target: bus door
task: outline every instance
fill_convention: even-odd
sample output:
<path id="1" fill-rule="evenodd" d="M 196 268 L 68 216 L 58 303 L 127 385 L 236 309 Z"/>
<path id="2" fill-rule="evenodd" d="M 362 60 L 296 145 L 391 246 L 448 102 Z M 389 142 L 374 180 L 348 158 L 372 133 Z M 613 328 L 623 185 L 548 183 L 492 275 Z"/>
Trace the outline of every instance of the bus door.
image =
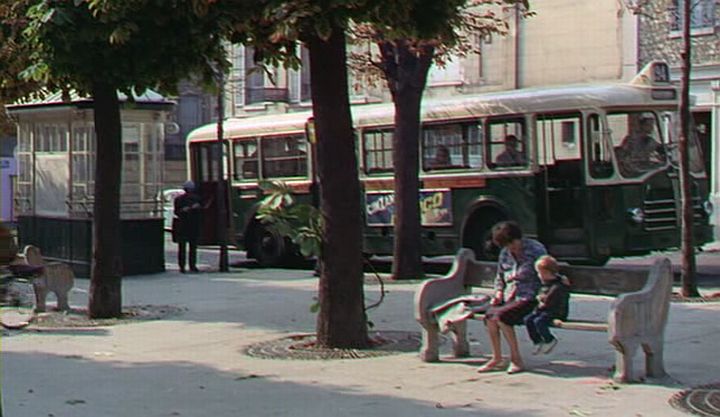
<path id="1" fill-rule="evenodd" d="M 536 133 L 538 140 L 538 157 L 539 165 L 544 168 L 543 173 L 544 193 L 542 215 L 538 216 L 542 223 L 539 229 L 544 231 L 541 236 L 550 253 L 565 260 L 584 259 L 589 257 L 590 251 L 586 234 L 585 211 L 586 190 L 583 172 L 581 135 L 582 117 L 580 113 L 564 114 L 538 115 L 536 122 Z"/>
<path id="2" fill-rule="evenodd" d="M 586 199 L 585 203 L 586 211 L 586 231 L 591 251 L 591 258 L 594 264 L 603 264 L 609 259 L 610 245 L 609 236 L 620 236 L 623 234 L 615 231 L 618 226 L 615 207 L 616 195 L 618 188 L 614 186 L 616 182 L 616 169 L 613 160 L 613 144 L 609 136 L 610 129 L 605 124 L 605 118 L 598 112 L 591 112 L 586 115 L 585 124 L 585 155 L 587 178 Z"/>
<path id="3" fill-rule="evenodd" d="M 232 244 L 234 239 L 234 226 L 232 221 L 229 191 L 229 178 L 227 174 L 228 160 L 228 154 L 227 144 L 223 143 L 222 149 L 219 142 L 215 141 L 197 142 L 190 144 L 190 155 L 192 179 L 195 183 L 203 203 L 202 222 L 199 245 L 215 245 L 221 243 L 217 220 L 220 215 L 224 216 L 226 227 L 224 231 L 226 244 Z M 218 194 L 223 202 L 224 209 L 222 215 L 219 211 L 218 202 Z M 223 148 L 222 157 L 220 152 Z"/>

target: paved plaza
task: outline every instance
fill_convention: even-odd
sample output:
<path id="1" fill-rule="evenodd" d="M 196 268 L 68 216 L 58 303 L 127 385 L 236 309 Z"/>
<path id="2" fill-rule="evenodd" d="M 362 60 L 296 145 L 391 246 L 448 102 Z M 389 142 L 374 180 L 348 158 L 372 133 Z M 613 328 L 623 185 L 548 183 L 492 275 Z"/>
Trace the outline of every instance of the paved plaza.
<path id="1" fill-rule="evenodd" d="M 666 337 L 665 362 L 669 377 L 640 384 L 615 384 L 609 377 L 614 355 L 604 333 L 557 330 L 561 342 L 550 355 L 532 356 L 530 343 L 522 328 L 518 331 L 528 371 L 514 376 L 501 372 L 478 375 L 476 368 L 488 358 L 488 340 L 480 323 L 471 323 L 472 357 L 460 359 L 448 358 L 449 342 L 444 345 L 443 363 L 421 363 L 415 351 L 399 351 L 371 357 L 328 359 L 271 359 L 247 353 L 250 347 L 295 335 L 300 338 L 314 331 L 315 315 L 311 310 L 318 282 L 311 271 L 299 270 L 234 268 L 228 273 L 212 272 L 213 267 L 203 263 L 201 274 L 181 274 L 169 263 L 167 273 L 124 278 L 122 303 L 129 309 L 166 307 L 171 313 L 157 320 L 132 320 L 111 326 L 53 327 L 6 332 L 2 339 L 2 393 L 5 417 L 314 416 L 529 416 L 686 416 L 690 414 L 671 406 L 668 400 L 687 388 L 720 382 L 720 365 L 716 354 L 720 339 L 720 303 L 672 303 Z M 416 337 L 420 330 L 413 317 L 412 304 L 417 282 L 389 283 L 384 303 L 368 313 L 375 330 L 395 338 Z M 570 314 L 604 320 L 611 297 L 574 295 Z M 70 300 L 76 308 L 86 307 L 88 280 L 78 279 Z M 379 298 L 378 285 L 366 285 L 368 303 Z M 720 290 L 704 283 L 702 290 L 706 295 Z"/>

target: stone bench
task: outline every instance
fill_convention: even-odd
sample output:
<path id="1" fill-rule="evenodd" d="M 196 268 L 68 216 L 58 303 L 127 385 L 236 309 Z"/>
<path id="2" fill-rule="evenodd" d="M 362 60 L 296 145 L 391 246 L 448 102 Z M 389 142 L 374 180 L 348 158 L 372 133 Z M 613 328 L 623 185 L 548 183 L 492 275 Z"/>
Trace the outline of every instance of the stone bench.
<path id="1" fill-rule="evenodd" d="M 611 304 L 607 322 L 574 319 L 563 321 L 557 320 L 552 324 L 559 329 L 607 332 L 609 343 L 616 349 L 615 379 L 625 382 L 642 380 L 643 376 L 633 368 L 633 359 L 640 346 L 645 354 L 645 377 L 659 377 L 665 374 L 663 363 L 664 332 L 667 322 L 673 281 L 670 260 L 663 258 L 655 261 L 649 272 L 634 270 L 618 270 L 594 267 L 561 266 L 561 271 L 570 278 L 573 292 L 587 292 L 617 296 Z M 492 288 L 496 267 L 495 263 L 475 261 L 473 252 L 467 249 L 460 249 L 450 270 L 445 276 L 424 281 L 416 291 L 414 301 L 415 317 L 422 328 L 422 342 L 420 356 L 424 362 L 439 361 L 439 342 L 440 326 L 435 313 L 459 297 L 467 296 L 476 287 Z M 458 320 L 448 327 L 453 338 L 453 356 L 460 357 L 469 355 L 465 320 Z M 483 319 L 483 314 L 470 311 L 465 317 L 469 319 Z"/>
<path id="2" fill-rule="evenodd" d="M 54 293 L 57 300 L 57 309 L 63 311 L 70 311 L 68 299 L 69 291 L 74 287 L 74 274 L 71 267 L 66 264 L 59 262 L 46 262 L 42 256 L 39 248 L 32 245 L 27 245 L 24 249 L 8 267 L 15 275 L 25 276 L 31 280 L 35 296 L 35 312 L 46 312 L 46 300 L 49 293 Z"/>

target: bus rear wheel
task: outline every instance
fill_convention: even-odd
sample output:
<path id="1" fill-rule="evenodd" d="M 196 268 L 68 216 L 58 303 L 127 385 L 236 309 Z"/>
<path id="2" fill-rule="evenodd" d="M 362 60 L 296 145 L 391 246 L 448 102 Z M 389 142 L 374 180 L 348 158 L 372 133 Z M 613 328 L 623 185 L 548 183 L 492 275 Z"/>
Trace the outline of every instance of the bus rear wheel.
<path id="1" fill-rule="evenodd" d="M 463 235 L 463 246 L 471 249 L 474 251 L 476 259 L 482 261 L 497 261 L 500 249 L 492 243 L 492 227 L 497 223 L 506 219 L 506 217 L 495 211 L 486 211 L 475 214 L 468 222 Z"/>
<path id="2" fill-rule="evenodd" d="M 267 267 L 274 267 L 281 266 L 285 260 L 287 247 L 286 242 L 284 237 L 262 225 L 258 225 L 255 229 L 251 244 L 251 256 L 256 259 L 260 266 Z"/>

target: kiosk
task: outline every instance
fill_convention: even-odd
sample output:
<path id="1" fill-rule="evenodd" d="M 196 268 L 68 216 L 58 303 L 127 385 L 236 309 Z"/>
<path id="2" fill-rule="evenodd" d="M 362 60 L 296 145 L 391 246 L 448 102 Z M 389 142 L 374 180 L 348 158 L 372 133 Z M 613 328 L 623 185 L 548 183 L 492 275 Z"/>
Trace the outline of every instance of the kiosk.
<path id="1" fill-rule="evenodd" d="M 76 96 L 64 101 L 58 93 L 39 101 L 7 106 L 7 111 L 17 124 L 17 146 L 16 150 L 17 172 L 14 194 L 14 211 L 18 232 L 19 247 L 30 244 L 40 247 L 45 257 L 71 264 L 77 276 L 89 278 L 92 255 L 92 221 L 94 198 L 95 154 L 95 136 L 92 100 Z M 120 93 L 121 109 L 123 169 L 120 203 L 123 268 L 124 275 L 164 272 L 164 238 L 162 205 L 159 196 L 163 186 L 164 150 L 164 127 L 174 103 L 148 90 L 144 95 L 129 100 Z"/>

